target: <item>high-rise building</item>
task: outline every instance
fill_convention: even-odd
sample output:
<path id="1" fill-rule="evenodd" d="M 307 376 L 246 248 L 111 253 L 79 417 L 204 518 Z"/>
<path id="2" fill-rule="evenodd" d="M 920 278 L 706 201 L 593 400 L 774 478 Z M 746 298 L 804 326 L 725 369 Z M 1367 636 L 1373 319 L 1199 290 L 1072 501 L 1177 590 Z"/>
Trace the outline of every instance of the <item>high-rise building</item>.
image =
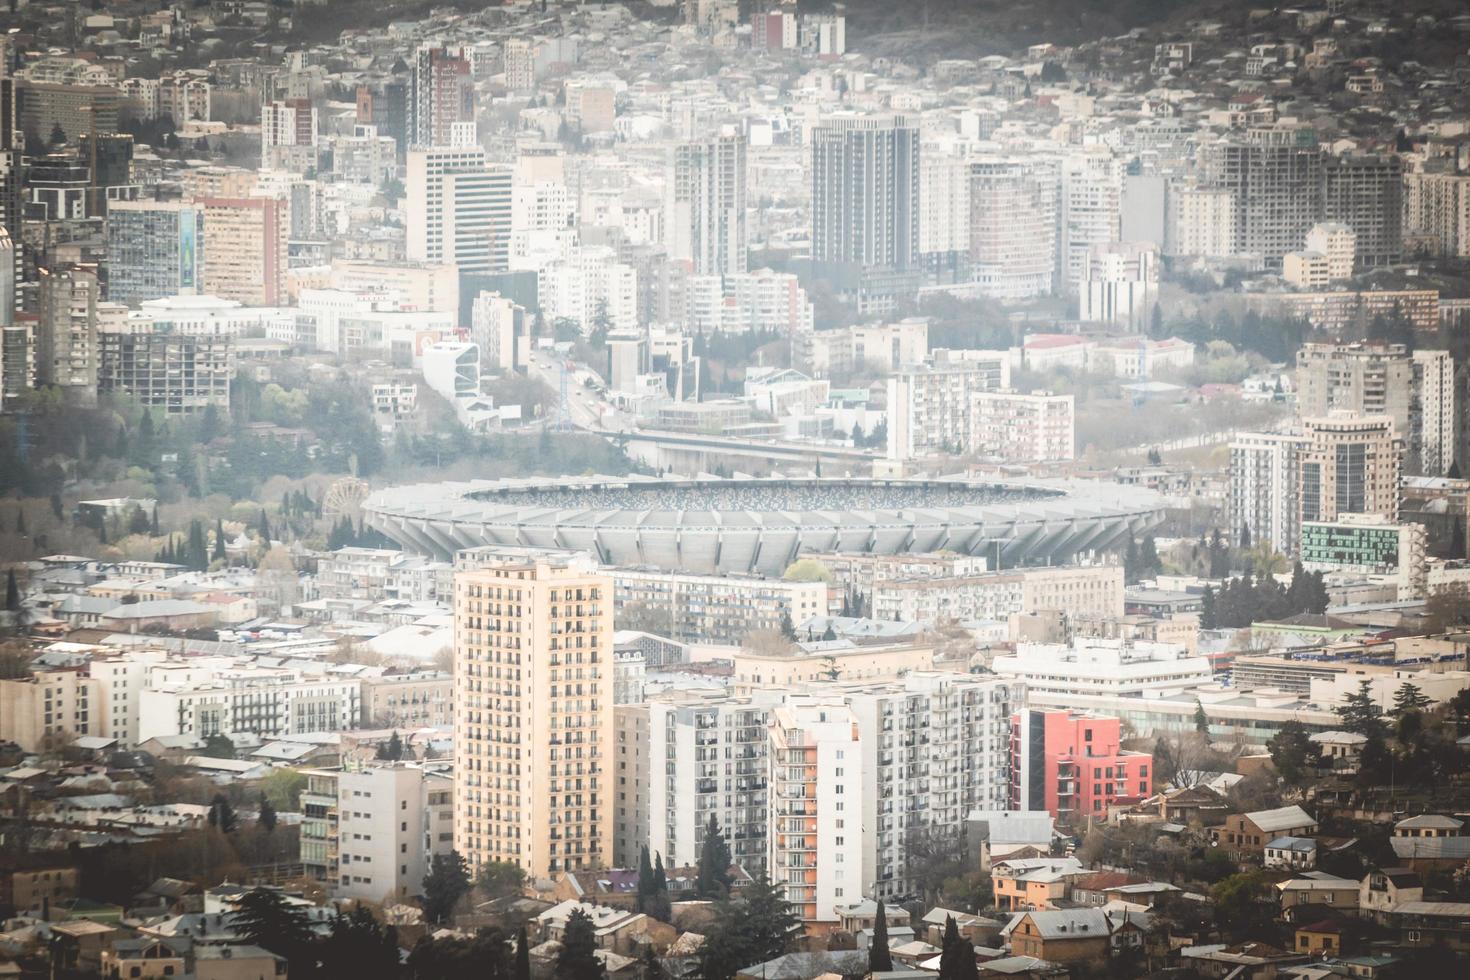
<path id="1" fill-rule="evenodd" d="M 22 210 L 22 152 L 25 139 L 18 127 L 15 82 L 4 69 L 0 67 L 0 226 L 9 236 L 11 248 L 9 255 L 11 291 L 9 309 L 18 309 L 19 295 L 14 286 L 21 281 L 23 250 L 21 240 Z"/>
<path id="2" fill-rule="evenodd" d="M 1392 264 L 1401 260 L 1403 252 L 1403 176 L 1401 159 L 1395 155 L 1371 154 L 1353 154 L 1328 159 L 1324 168 L 1323 219 L 1344 224 L 1354 232 L 1356 251 L 1355 260 L 1358 267 L 1372 267 Z"/>
<path id="3" fill-rule="evenodd" d="M 1091 246 L 1088 250 L 1086 267 L 1078 284 L 1078 315 L 1080 320 L 1119 323 L 1138 332 L 1150 327 L 1151 315 L 1158 296 L 1159 262 L 1157 246 L 1146 242 L 1116 242 Z"/>
<path id="4" fill-rule="evenodd" d="M 1121 801 L 1136 802 L 1151 795 L 1153 783 L 1151 754 L 1122 750 L 1120 718 L 1078 715 L 1068 710 L 1027 709 L 1016 713 L 1011 721 L 1010 810 L 1045 811 L 1074 825 L 1105 817 L 1111 804 Z"/>
<path id="5" fill-rule="evenodd" d="M 1410 354 L 1403 345 L 1376 343 L 1331 344 L 1313 343 L 1304 345 L 1297 354 L 1298 412 L 1303 416 L 1324 416 L 1336 411 L 1349 411 L 1367 415 L 1386 415 L 1392 419 L 1396 434 L 1406 442 L 1405 471 L 1417 475 L 1442 475 L 1454 459 L 1456 402 L 1452 359 L 1447 351 L 1423 350 Z"/>
<path id="6" fill-rule="evenodd" d="M 64 397 L 79 404 L 93 404 L 96 398 L 98 375 L 97 333 L 99 289 L 96 275 L 81 268 L 42 272 L 39 285 L 39 317 L 36 334 L 37 385 L 59 387 Z"/>
<path id="7" fill-rule="evenodd" d="M 107 293 L 109 300 L 134 306 L 145 301 L 178 295 L 195 295 L 201 282 L 199 272 L 203 248 L 203 211 L 193 204 L 176 201 L 137 200 L 113 202 L 108 211 L 106 224 L 108 269 Z"/>
<path id="8" fill-rule="evenodd" d="M 768 856 L 769 805 L 768 728 L 771 711 L 783 696 L 782 692 L 760 690 L 744 696 L 706 692 L 671 692 L 650 699 L 642 708 L 647 714 L 646 776 L 642 785 L 628 787 L 627 793 L 640 792 L 647 813 L 646 842 L 652 852 L 662 855 L 665 866 L 692 866 L 698 861 L 709 817 L 716 817 L 735 861 L 753 876 L 765 869 Z"/>
<path id="9" fill-rule="evenodd" d="M 695 275 L 735 275 L 747 272 L 746 189 L 746 139 L 731 127 L 719 135 L 710 139 L 682 143 L 672 148 L 668 183 L 666 224 L 669 258 L 691 261 Z"/>
<path id="10" fill-rule="evenodd" d="M 1324 216 L 1324 156 L 1311 129 L 1284 127 L 1250 129 L 1244 138 L 1232 136 L 1202 148 L 1205 172 L 1215 187 L 1230 191 L 1235 210 L 1235 241 L 1232 254 L 1251 253 L 1260 255 L 1268 267 L 1279 268 L 1286 253 L 1299 249 L 1307 231 Z"/>
<path id="11" fill-rule="evenodd" d="M 1300 462 L 1299 457 L 1307 442 L 1301 434 L 1269 433 L 1240 433 L 1231 441 L 1227 509 L 1231 537 L 1237 536 L 1247 527 L 1253 541 L 1265 542 L 1285 553 L 1293 552 L 1299 537 L 1299 511 L 1297 495 Z"/>
<path id="12" fill-rule="evenodd" d="M 511 371 L 526 365 L 529 354 L 531 320 L 525 309 L 510 299 L 494 292 L 482 291 L 473 301 L 471 339 L 479 346 L 482 354 L 482 366 L 495 371 Z"/>
<path id="13" fill-rule="evenodd" d="M 392 138 L 395 142 L 397 159 L 400 164 L 405 160 L 408 143 L 409 85 L 400 79 L 386 79 L 359 86 L 356 93 L 356 122 L 361 126 L 373 126 L 378 136 Z"/>
<path id="14" fill-rule="evenodd" d="M 194 202 L 202 212 L 202 232 L 205 242 L 202 282 L 204 292 L 221 298 L 235 300 L 247 306 L 275 306 L 284 302 L 288 226 L 286 202 L 278 199 L 261 197 L 235 198 L 206 197 Z"/>
<path id="15" fill-rule="evenodd" d="M 509 861 L 533 876 L 555 876 L 559 871 L 603 868 L 612 858 L 613 798 L 609 768 L 613 750 L 613 580 L 586 557 L 488 548 L 461 553 L 455 576 L 455 847 L 475 869 L 490 861 Z"/>
<path id="16" fill-rule="evenodd" d="M 375 902 L 405 899 L 423 894 L 423 881 L 435 855 L 449 854 L 453 848 L 452 766 L 448 763 L 397 762 L 373 764 L 360 768 L 309 770 L 301 799 L 303 815 L 300 836 L 300 855 L 306 874 L 324 883 L 335 898 Z"/>
<path id="17" fill-rule="evenodd" d="M 1166 194 L 1164 254 L 1171 257 L 1180 256 L 1224 257 L 1234 254 L 1238 244 L 1238 226 L 1234 192 L 1226 188 L 1171 185 Z"/>
<path id="18" fill-rule="evenodd" d="M 295 170 L 305 169 L 290 164 L 314 162 L 302 155 L 310 153 L 318 142 L 318 112 L 309 99 L 303 98 L 268 100 L 261 107 L 261 168 L 268 169 L 286 166 Z"/>
<path id="19" fill-rule="evenodd" d="M 506 88 L 512 92 L 526 92 L 534 89 L 536 73 L 536 43 L 534 39 L 523 37 L 513 37 L 506 40 L 504 52 L 505 78 Z"/>
<path id="20" fill-rule="evenodd" d="M 197 333 L 157 329 L 150 317 L 136 317 L 98 330 L 98 390 L 128 393 L 141 404 L 173 416 L 191 414 L 211 406 L 227 413 L 229 408 L 229 387 L 233 369 L 233 339 L 228 333 Z"/>
<path id="21" fill-rule="evenodd" d="M 1057 241 L 1058 283 L 1068 292 L 1074 291 L 1087 276 L 1092 247 L 1119 241 L 1123 163 L 1111 150 L 1102 147 L 1066 155 L 1061 162 L 1057 215 L 1058 225 Z"/>
<path id="22" fill-rule="evenodd" d="M 1075 454 L 1074 396 L 1044 392 L 982 391 L 974 395 L 971 429 L 974 435 L 973 451 L 1006 462 L 1024 463 L 1071 460 Z"/>
<path id="23" fill-rule="evenodd" d="M 914 272 L 919 266 L 919 233 L 920 140 L 917 124 L 905 116 L 873 116 L 839 114 L 828 117 L 811 131 L 813 178 L 812 258 L 818 269 L 852 286 L 869 274 Z"/>
<path id="24" fill-rule="evenodd" d="M 961 281 L 969 279 L 968 258 L 970 247 L 970 163 L 966 153 L 943 144 L 926 142 L 921 153 L 921 167 L 919 249 L 928 272 L 940 275 L 941 281 L 953 265 L 953 278 Z"/>
<path id="25" fill-rule="evenodd" d="M 474 83 L 471 66 L 462 49 L 452 51 L 445 47 L 424 47 L 417 52 L 411 82 L 409 109 L 411 115 L 409 139 L 411 147 L 471 147 L 477 142 L 475 117 L 476 107 Z"/>
<path id="26" fill-rule="evenodd" d="M 121 94 L 117 87 L 43 83 L 21 79 L 16 90 L 18 129 L 26 138 L 42 145 L 54 144 L 56 135 L 63 136 L 63 142 L 74 143 L 85 133 L 109 134 L 117 131 Z"/>
<path id="27" fill-rule="evenodd" d="M 970 171 L 970 227 L 969 244 L 973 278 L 983 295 L 1009 302 L 1052 292 L 1057 261 L 1057 181 L 1055 172 L 1047 162 L 1015 159 L 987 159 L 973 162 Z"/>
<path id="28" fill-rule="evenodd" d="M 1462 257 L 1470 256 L 1470 174 L 1448 173 L 1416 173 L 1404 174 L 1403 234 L 1423 241 L 1432 254 Z"/>
<path id="29" fill-rule="evenodd" d="M 477 147 L 415 147 L 408 154 L 406 189 L 407 199 L 407 254 L 410 261 L 457 265 L 461 273 L 507 271 L 509 264 L 512 217 L 511 169 L 488 164 L 483 150 Z"/>
<path id="30" fill-rule="evenodd" d="M 1323 417 L 1302 420 L 1307 441 L 1300 451 L 1298 486 L 1301 521 L 1332 521 L 1345 514 L 1377 514 L 1397 518 L 1404 443 L 1390 416 L 1343 412 Z"/>

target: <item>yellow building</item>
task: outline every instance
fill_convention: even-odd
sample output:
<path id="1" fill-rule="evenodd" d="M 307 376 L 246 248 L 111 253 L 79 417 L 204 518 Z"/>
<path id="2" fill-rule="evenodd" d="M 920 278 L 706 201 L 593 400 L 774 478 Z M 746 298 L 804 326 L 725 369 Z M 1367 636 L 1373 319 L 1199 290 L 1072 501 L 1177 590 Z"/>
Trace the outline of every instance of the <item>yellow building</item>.
<path id="1" fill-rule="evenodd" d="M 455 645 L 455 845 L 474 868 L 495 860 L 516 863 L 530 876 L 551 876 L 562 871 L 604 867 L 611 860 L 613 828 L 609 762 L 613 741 L 613 581 L 589 559 L 578 556 L 549 556 L 519 549 L 486 548 L 463 553 L 456 571 L 454 589 Z"/>

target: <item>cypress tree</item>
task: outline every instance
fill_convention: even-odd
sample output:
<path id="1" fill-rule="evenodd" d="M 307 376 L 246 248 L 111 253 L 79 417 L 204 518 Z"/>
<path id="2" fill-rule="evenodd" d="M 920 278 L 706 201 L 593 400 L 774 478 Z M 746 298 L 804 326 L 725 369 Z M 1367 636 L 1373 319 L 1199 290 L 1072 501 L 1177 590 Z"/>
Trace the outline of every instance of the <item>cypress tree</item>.
<path id="1" fill-rule="evenodd" d="M 884 903 L 878 900 L 873 933 L 868 952 L 868 972 L 892 971 L 894 967 L 889 947 Z"/>

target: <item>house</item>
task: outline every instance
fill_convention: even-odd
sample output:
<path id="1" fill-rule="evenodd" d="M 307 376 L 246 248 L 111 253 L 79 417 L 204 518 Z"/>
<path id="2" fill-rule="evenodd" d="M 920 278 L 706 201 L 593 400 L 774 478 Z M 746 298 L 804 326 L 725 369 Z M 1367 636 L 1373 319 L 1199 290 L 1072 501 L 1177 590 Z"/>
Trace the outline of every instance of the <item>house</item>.
<path id="1" fill-rule="evenodd" d="M 1309 741 L 1318 746 L 1321 751 L 1321 758 L 1327 767 L 1349 773 L 1356 772 L 1363 748 L 1367 741 L 1366 736 L 1353 732 L 1339 731 L 1318 732 L 1309 736 Z"/>
<path id="2" fill-rule="evenodd" d="M 1166 822 L 1186 824 L 1197 824 L 1205 827 L 1220 825 L 1231 812 L 1231 806 L 1221 794 L 1205 787 L 1196 785 L 1180 789 L 1168 790 L 1148 797 L 1123 816 L 1123 820 L 1132 820 L 1144 816 L 1154 816 Z"/>
<path id="3" fill-rule="evenodd" d="M 1282 950 L 1265 943 L 1248 942 L 1232 946 L 1215 944 L 1187 947 L 1180 950 L 1180 965 L 1210 980 L 1274 980 L 1286 966 L 1307 962 L 1310 958 L 1302 954 Z"/>
<path id="4" fill-rule="evenodd" d="M 1211 836 L 1215 845 L 1236 857 L 1248 857 L 1263 856 L 1266 844 L 1272 840 L 1284 836 L 1311 837 L 1318 831 L 1318 823 L 1300 807 L 1295 805 L 1228 816 L 1220 827 L 1212 829 Z"/>
<path id="5" fill-rule="evenodd" d="M 1297 927 L 1294 934 L 1294 948 L 1297 953 L 1305 953 L 1314 957 L 1336 956 L 1343 950 L 1344 929 L 1335 920 L 1320 920 L 1309 924 Z"/>
<path id="6" fill-rule="evenodd" d="M 41 867 L 0 873 L 0 904 L 17 913 L 41 910 L 48 903 L 55 904 L 77 898 L 80 878 L 79 871 L 73 867 Z"/>
<path id="7" fill-rule="evenodd" d="M 867 970 L 867 952 L 862 950 L 845 950 L 841 951 L 805 952 L 789 953 L 763 963 L 749 965 L 736 971 L 734 980 L 759 980 L 763 978 L 783 978 L 787 980 L 809 980 L 829 974 L 841 976 L 864 975 Z"/>
<path id="8" fill-rule="evenodd" d="M 1073 857 L 1063 858 L 1033 858 L 1002 861 L 992 865 L 992 885 L 995 907 L 1007 911 L 1054 908 L 1058 901 L 1065 899 L 1072 881 L 1086 874 L 1079 860 Z"/>
<path id="9" fill-rule="evenodd" d="M 1372 870 L 1360 882 L 1358 907 L 1360 914 L 1382 922 L 1386 914 L 1396 905 L 1401 903 L 1422 901 L 1424 889 L 1420 875 L 1407 868 L 1396 867 Z"/>
<path id="10" fill-rule="evenodd" d="M 1273 839 L 1267 843 L 1264 853 L 1264 867 L 1294 870 L 1309 870 L 1315 866 L 1317 854 L 1317 843 L 1314 839 L 1288 836 L 1281 836 Z"/>
<path id="11" fill-rule="evenodd" d="M 970 913 L 935 906 L 921 919 L 916 934 L 917 938 L 942 949 L 944 935 L 948 918 L 954 918 L 959 934 L 978 946 L 991 946 L 1003 927 L 1002 921 Z"/>
<path id="12" fill-rule="evenodd" d="M 1003 978 L 1019 978 L 1019 980 L 1050 980 L 1050 978 L 1065 978 L 1070 976 L 1070 972 L 1066 965 L 1047 961 L 1028 956 L 1013 956 L 993 959 L 980 964 L 978 968 L 978 975 L 982 977 Z"/>
<path id="13" fill-rule="evenodd" d="M 966 839 L 972 847 L 979 847 L 978 861 L 981 871 L 989 871 L 994 861 L 1011 858 L 1044 857 L 1050 855 L 1055 831 L 1054 819 L 1046 812 L 977 810 L 970 813 L 966 820 Z"/>
<path id="14" fill-rule="evenodd" d="M 1470 950 L 1470 903 L 1408 901 L 1393 906 L 1385 915 L 1390 926 L 1398 931 L 1399 945 L 1417 948 L 1430 947 L 1441 944 L 1457 950 Z"/>
<path id="15" fill-rule="evenodd" d="M 1073 883 L 1070 898 L 1072 902 L 1080 906 L 1103 906 L 1110 900 L 1106 893 L 1109 888 L 1143 882 L 1144 878 L 1123 872 L 1105 871 L 1097 871 L 1076 879 Z"/>
<path id="16" fill-rule="evenodd" d="M 1419 872 L 1452 871 L 1470 860 L 1470 837 L 1440 837 L 1400 836 L 1396 835 L 1388 840 L 1400 865 Z"/>
<path id="17" fill-rule="evenodd" d="M 1290 878 L 1275 884 L 1280 908 L 1285 915 L 1294 907 L 1306 905 L 1330 907 L 1334 909 L 1354 911 L 1358 909 L 1359 882 L 1353 879 L 1338 878 L 1318 871 L 1306 876 Z"/>
<path id="18" fill-rule="evenodd" d="M 863 930 L 870 930 L 876 925 L 877 901 L 866 899 L 849 905 L 836 908 L 840 931 L 854 934 Z M 909 926 L 910 918 L 908 911 L 899 905 L 885 905 L 885 920 L 891 932 L 895 926 Z"/>
<path id="19" fill-rule="evenodd" d="M 1164 895 L 1180 893 L 1182 890 L 1177 886 L 1166 882 L 1152 881 L 1126 883 L 1107 888 L 1104 892 L 1105 904 L 1117 903 L 1148 908 L 1155 906 Z"/>
<path id="20" fill-rule="evenodd" d="M 1101 962 L 1109 955 L 1111 930 L 1108 918 L 1101 909 L 1090 908 L 1046 911 L 1038 910 L 1024 912 L 1012 920 L 1002 931 L 1002 936 L 1008 941 L 1011 954 L 1018 956 L 1030 956 L 1056 963 Z"/>
<path id="21" fill-rule="evenodd" d="M 666 946 L 677 938 L 677 930 L 644 914 L 575 900 L 565 900 L 538 914 L 534 919 L 536 936 L 542 943 L 551 942 L 560 943 L 572 911 L 579 910 L 591 918 L 598 948 L 626 956 L 638 955 L 645 940 L 653 939 Z"/>
<path id="22" fill-rule="evenodd" d="M 1463 831 L 1464 821 L 1448 816 L 1436 814 L 1425 814 L 1407 818 L 1396 823 L 1394 829 L 1394 837 L 1411 838 L 1435 838 L 1460 837 Z"/>
<path id="23" fill-rule="evenodd" d="M 920 963 L 942 954 L 941 948 L 919 940 L 912 940 L 903 944 L 890 946 L 890 952 L 896 967 L 900 965 L 910 968 L 916 969 Z"/>

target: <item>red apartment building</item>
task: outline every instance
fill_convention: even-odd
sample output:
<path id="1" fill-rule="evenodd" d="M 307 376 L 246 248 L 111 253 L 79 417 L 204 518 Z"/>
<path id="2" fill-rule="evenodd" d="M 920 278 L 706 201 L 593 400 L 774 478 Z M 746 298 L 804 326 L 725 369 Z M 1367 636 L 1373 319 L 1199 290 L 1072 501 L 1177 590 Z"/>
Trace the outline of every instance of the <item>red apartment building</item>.
<path id="1" fill-rule="evenodd" d="M 1082 715 L 1066 710 L 1033 709 L 1012 715 L 1010 803 L 1013 810 L 1046 811 L 1059 820 L 1080 824 L 1089 816 L 1103 817 L 1112 802 L 1136 802 L 1152 793 L 1152 755 L 1129 751 L 1120 748 L 1121 724 L 1119 718 Z"/>

